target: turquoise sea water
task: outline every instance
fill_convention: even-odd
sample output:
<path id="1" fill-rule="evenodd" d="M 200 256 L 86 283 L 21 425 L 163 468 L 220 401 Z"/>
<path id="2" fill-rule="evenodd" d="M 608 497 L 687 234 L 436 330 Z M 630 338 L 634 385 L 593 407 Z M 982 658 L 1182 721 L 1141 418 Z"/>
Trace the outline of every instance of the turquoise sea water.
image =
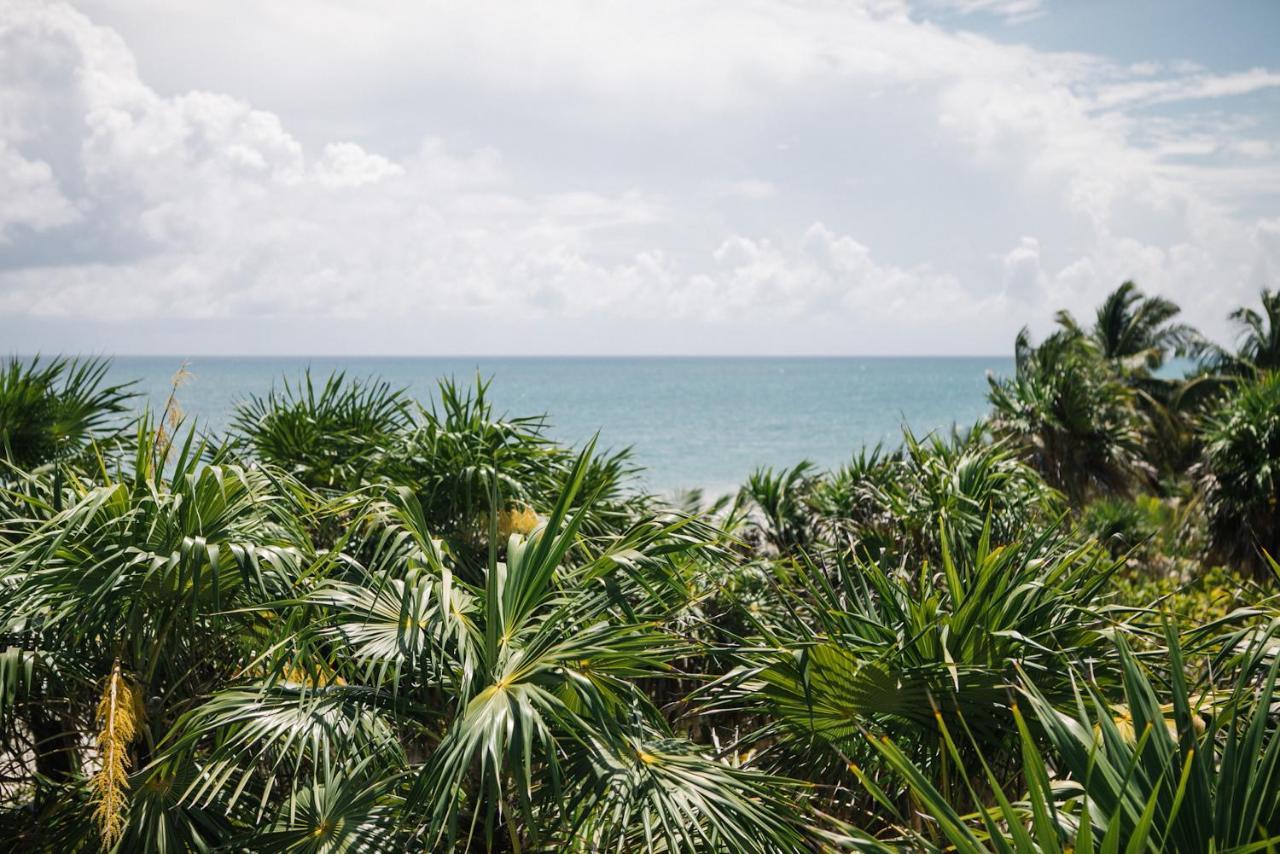
<path id="1" fill-rule="evenodd" d="M 178 392 L 183 410 L 205 430 L 220 431 L 227 426 L 234 403 L 250 394 L 263 394 L 283 377 L 296 378 L 309 366 L 316 377 L 341 369 L 351 376 L 378 375 L 428 401 L 439 377 L 492 377 L 491 396 L 500 410 L 512 415 L 548 414 L 553 437 L 577 445 L 599 432 L 602 447 L 633 446 L 636 460 L 646 468 L 643 485 L 658 492 L 699 486 L 713 493 L 733 491 L 757 465 L 788 466 L 806 458 L 824 467 L 837 466 L 864 444 L 896 444 L 906 423 L 918 434 L 971 423 L 986 411 L 986 372 L 1011 373 L 1013 359 L 997 357 L 827 358 L 556 358 L 546 357 L 294 358 L 199 357 L 190 360 L 191 381 Z M 171 377 L 183 361 L 178 357 L 119 357 L 112 364 L 113 379 L 136 379 L 156 409 L 163 406 Z"/>

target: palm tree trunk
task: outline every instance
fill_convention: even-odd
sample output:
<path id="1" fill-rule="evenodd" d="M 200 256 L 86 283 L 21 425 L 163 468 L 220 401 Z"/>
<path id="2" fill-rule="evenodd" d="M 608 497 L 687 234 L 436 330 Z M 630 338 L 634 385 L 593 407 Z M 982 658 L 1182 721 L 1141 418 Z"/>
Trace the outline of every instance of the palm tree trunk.
<path id="1" fill-rule="evenodd" d="M 37 773 L 45 783 L 56 785 L 72 781 L 80 772 L 79 745 L 76 731 L 70 720 L 49 707 L 46 702 L 42 701 L 31 705 L 27 722 L 33 737 L 33 750 Z M 46 796 L 48 786 L 42 785 L 37 788 Z"/>

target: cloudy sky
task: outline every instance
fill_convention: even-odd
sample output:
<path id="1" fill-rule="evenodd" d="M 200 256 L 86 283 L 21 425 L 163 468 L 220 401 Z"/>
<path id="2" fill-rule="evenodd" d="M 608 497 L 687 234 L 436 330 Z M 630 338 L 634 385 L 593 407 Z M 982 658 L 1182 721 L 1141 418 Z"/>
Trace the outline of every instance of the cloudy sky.
<path id="1" fill-rule="evenodd" d="M 90 0 L 76 4 L 0 0 L 0 351 L 204 354 L 822 353 L 827 354 L 1006 353 L 1019 326 L 1043 330 L 1058 306 L 1085 312 L 1124 278 L 1179 301 L 1189 320 L 1222 337 L 1225 313 L 1280 277 L 1280 3 L 1065 0 L 695 0 L 486 2 Z"/>

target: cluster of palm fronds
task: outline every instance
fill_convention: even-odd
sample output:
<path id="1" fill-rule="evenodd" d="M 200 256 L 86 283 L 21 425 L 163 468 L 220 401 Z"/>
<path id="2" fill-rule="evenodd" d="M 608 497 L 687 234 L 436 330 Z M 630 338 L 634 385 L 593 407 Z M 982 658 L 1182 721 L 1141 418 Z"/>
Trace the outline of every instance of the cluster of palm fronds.
<path id="1" fill-rule="evenodd" d="M 444 382 L 426 407 L 377 379 L 304 378 L 241 404 L 226 437 L 174 428 L 176 406 L 129 421 L 131 389 L 106 385 L 104 362 L 9 361 L 0 388 L 0 836 L 23 850 L 571 851 L 1150 851 L 1263 850 L 1280 843 L 1280 612 L 1270 556 L 1280 547 L 1280 385 L 1276 374 L 1280 300 L 1264 293 L 1264 313 L 1237 311 L 1245 336 L 1229 353 L 1175 322 L 1177 307 L 1124 285 L 1086 329 L 1068 315 L 1039 347 L 1019 337 L 1015 376 L 991 381 L 991 419 L 947 436 L 905 434 L 900 448 L 864 450 L 839 470 L 760 470 L 736 496 L 705 508 L 642 494 L 627 454 L 568 448 L 549 439 L 543 419 L 497 414 L 485 386 Z M 1159 368 L 1173 354 L 1197 360 L 1189 377 L 1164 378 Z M 1230 607 L 1191 594 L 1209 584 L 1231 586 Z"/>

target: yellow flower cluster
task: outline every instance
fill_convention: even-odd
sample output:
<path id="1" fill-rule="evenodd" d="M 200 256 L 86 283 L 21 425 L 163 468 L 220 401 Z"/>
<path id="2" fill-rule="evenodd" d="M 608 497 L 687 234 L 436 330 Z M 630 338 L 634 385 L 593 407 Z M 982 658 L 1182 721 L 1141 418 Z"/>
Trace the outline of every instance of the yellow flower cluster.
<path id="1" fill-rule="evenodd" d="M 100 767 L 90 782 L 96 803 L 95 816 L 104 850 L 110 849 L 122 836 L 125 824 L 124 814 L 128 804 L 128 770 L 131 764 L 128 748 L 136 736 L 136 726 L 141 714 L 139 699 L 121 670 L 120 662 L 116 661 L 104 687 L 97 710 L 98 735 L 97 740 Z"/>
<path id="2" fill-rule="evenodd" d="M 535 530 L 539 522 L 537 514 L 527 505 L 509 504 L 498 513 L 498 532 L 500 541 L 506 541 L 513 533 L 527 536 Z"/>

